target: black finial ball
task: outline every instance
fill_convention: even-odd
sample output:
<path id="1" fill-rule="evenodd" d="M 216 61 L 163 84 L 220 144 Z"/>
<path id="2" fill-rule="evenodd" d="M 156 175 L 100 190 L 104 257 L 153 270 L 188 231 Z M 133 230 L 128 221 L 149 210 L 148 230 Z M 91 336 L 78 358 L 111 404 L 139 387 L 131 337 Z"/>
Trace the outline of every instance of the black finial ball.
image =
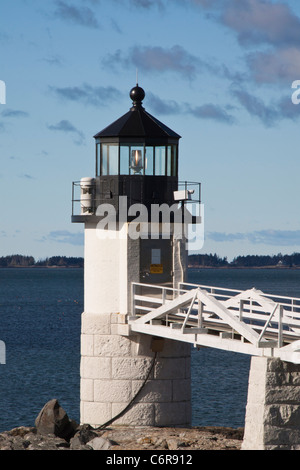
<path id="1" fill-rule="evenodd" d="M 143 100 L 145 97 L 145 93 L 143 89 L 137 85 L 135 87 L 131 89 L 130 93 L 130 97 L 135 104 L 140 104 Z"/>

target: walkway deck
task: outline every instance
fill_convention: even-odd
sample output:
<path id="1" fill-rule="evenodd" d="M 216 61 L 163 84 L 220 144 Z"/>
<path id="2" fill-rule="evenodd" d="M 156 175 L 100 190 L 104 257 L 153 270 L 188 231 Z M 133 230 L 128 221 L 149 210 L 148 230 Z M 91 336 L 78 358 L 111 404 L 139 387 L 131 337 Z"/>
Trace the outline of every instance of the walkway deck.
<path id="1" fill-rule="evenodd" d="M 128 319 L 131 331 L 190 343 L 197 347 L 210 347 L 258 356 L 278 357 L 285 361 L 300 364 L 300 298 L 295 298 L 266 294 L 254 288 L 245 291 L 209 286 L 184 283 L 180 284 L 179 289 L 173 289 L 168 287 L 138 283 L 132 283 L 132 315 Z"/>

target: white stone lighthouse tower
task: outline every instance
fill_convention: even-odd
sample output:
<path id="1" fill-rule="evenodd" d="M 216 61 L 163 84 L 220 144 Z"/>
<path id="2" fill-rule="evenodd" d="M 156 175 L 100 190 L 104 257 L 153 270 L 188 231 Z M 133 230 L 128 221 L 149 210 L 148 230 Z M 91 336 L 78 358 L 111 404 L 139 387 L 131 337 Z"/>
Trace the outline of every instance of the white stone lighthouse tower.
<path id="1" fill-rule="evenodd" d="M 152 205 L 174 205 L 174 192 L 178 190 L 178 144 L 180 136 L 149 114 L 141 104 L 145 96 L 144 90 L 137 85 L 130 92 L 132 107 L 128 112 L 95 136 L 96 146 L 96 175 L 91 178 L 82 178 L 79 184 L 81 192 L 81 213 L 72 215 L 72 221 L 84 223 L 85 244 L 84 253 L 84 311 L 82 315 L 81 354 L 81 423 L 87 423 L 95 427 L 111 422 L 115 424 L 147 426 L 186 426 L 190 424 L 190 348 L 188 344 L 131 332 L 127 320 L 132 313 L 132 282 L 177 287 L 178 283 L 185 280 L 186 266 L 186 247 L 184 238 L 175 239 L 172 219 L 169 238 L 163 231 L 163 223 L 156 223 L 156 234 L 149 235 Z M 149 218 L 141 224 L 136 221 L 142 206 Z"/>

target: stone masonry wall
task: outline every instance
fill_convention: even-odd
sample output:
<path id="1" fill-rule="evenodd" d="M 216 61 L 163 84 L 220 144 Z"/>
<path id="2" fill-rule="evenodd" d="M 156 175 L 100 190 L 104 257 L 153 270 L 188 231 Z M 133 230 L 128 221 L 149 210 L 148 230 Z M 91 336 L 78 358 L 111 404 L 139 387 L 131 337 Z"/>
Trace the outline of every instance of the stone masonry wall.
<path id="1" fill-rule="evenodd" d="M 81 423 L 89 424 L 94 427 L 100 426 L 120 413 L 132 399 L 140 388 L 146 378 L 154 356 L 152 336 L 136 334 L 128 336 L 128 326 L 125 320 L 126 316 L 121 314 L 91 314 L 83 313 L 82 318 L 81 357 Z M 116 425 L 165 426 L 190 426 L 191 412 L 190 345 L 169 340 L 161 340 L 163 344 L 163 348 L 157 355 L 157 360 L 147 383 L 136 401 L 127 413 L 113 423 Z M 162 343 L 157 348 L 161 349 Z"/>
<path id="2" fill-rule="evenodd" d="M 277 358 L 274 359 L 253 357 L 252 359 L 249 379 L 248 400 L 246 412 L 246 417 L 244 441 L 242 447 L 243 450 L 300 450 L 300 365 L 284 362 Z"/>

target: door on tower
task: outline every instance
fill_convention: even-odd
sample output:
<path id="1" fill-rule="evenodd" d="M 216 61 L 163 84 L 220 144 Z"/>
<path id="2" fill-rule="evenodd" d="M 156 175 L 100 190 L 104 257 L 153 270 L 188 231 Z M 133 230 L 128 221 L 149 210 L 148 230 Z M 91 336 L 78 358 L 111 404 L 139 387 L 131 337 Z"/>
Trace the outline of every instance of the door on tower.
<path id="1" fill-rule="evenodd" d="M 150 239 L 146 240 L 141 240 L 140 249 L 140 282 L 152 284 L 172 284 L 173 278 L 173 267 L 172 244 L 171 239 L 161 239 L 157 240 Z"/>

